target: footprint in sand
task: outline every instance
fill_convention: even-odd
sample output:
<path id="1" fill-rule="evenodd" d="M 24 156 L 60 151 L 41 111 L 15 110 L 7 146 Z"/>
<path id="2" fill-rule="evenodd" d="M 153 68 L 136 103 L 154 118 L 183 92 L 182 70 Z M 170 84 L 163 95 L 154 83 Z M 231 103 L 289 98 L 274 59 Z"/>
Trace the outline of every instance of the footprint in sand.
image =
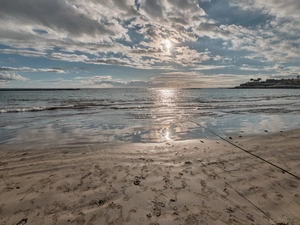
<path id="1" fill-rule="evenodd" d="M 198 220 L 197 215 L 192 214 L 187 216 L 189 217 L 185 220 L 186 224 L 198 224 Z"/>
<path id="2" fill-rule="evenodd" d="M 121 205 L 116 204 L 112 202 L 107 206 L 107 209 L 105 217 L 106 224 L 122 224 L 123 220 L 124 222 L 123 213 L 123 209 Z"/>
<path id="3" fill-rule="evenodd" d="M 161 216 L 162 212 L 161 213 L 161 208 L 154 207 L 153 210 L 153 215 L 155 215 L 157 217 Z"/>
<path id="4" fill-rule="evenodd" d="M 22 225 L 27 223 L 28 219 L 26 218 L 21 220 L 15 225 Z"/>
<path id="5" fill-rule="evenodd" d="M 139 177 L 135 176 L 134 181 L 133 180 L 134 185 L 140 185 L 140 181 L 141 182 Z"/>
<path id="6" fill-rule="evenodd" d="M 224 210 L 226 213 L 233 213 L 237 210 L 234 208 L 229 207 Z"/>
<path id="7" fill-rule="evenodd" d="M 207 186 L 205 181 L 203 180 L 201 180 L 200 183 L 202 187 L 202 188 L 206 188 Z"/>
<path id="8" fill-rule="evenodd" d="M 162 214 L 162 208 L 165 208 L 165 204 L 162 202 L 154 202 L 154 205 L 152 214 L 157 217 L 160 217 Z"/>
<path id="9" fill-rule="evenodd" d="M 78 223 L 75 223 L 79 225 L 84 225 L 86 221 L 85 220 L 84 218 L 85 214 L 81 212 L 80 214 L 79 212 L 79 216 L 74 220 Z"/>
<path id="10" fill-rule="evenodd" d="M 148 186 L 140 186 L 140 190 L 143 192 L 147 191 L 148 190 Z"/>
<path id="11" fill-rule="evenodd" d="M 283 195 L 281 193 L 277 192 L 276 193 L 276 199 L 279 200 L 283 198 Z"/>
<path id="12" fill-rule="evenodd" d="M 137 209 L 135 208 L 133 208 L 129 210 L 127 217 L 125 220 L 125 222 L 130 222 L 131 218 L 131 214 L 136 213 L 137 213 Z"/>
<path id="13" fill-rule="evenodd" d="M 289 186 L 289 187 L 294 188 L 298 188 L 298 183 L 294 181 L 288 180 L 287 182 Z"/>
<path id="14" fill-rule="evenodd" d="M 96 204 L 97 206 L 101 206 L 105 204 L 105 200 L 101 199 L 97 201 Z"/>
<path id="15" fill-rule="evenodd" d="M 248 215 L 246 216 L 248 220 L 252 221 L 252 222 L 256 221 L 254 219 L 254 216 L 250 214 L 246 214 Z"/>
<path id="16" fill-rule="evenodd" d="M 264 190 L 264 188 L 263 187 L 253 186 L 248 189 L 250 192 L 254 194 L 255 193 L 263 192 Z"/>
<path id="17" fill-rule="evenodd" d="M 225 196 L 226 198 L 229 194 L 230 196 L 230 194 L 229 190 L 225 187 L 224 186 L 223 192 L 227 195 Z"/>

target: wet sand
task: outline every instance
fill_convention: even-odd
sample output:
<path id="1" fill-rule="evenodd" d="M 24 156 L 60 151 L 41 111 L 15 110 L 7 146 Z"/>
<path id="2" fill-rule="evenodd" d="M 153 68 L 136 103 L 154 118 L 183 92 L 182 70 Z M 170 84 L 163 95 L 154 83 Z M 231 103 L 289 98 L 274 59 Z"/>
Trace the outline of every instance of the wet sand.
<path id="1" fill-rule="evenodd" d="M 8 148 L 0 150 L 0 224 L 62 224 L 111 224 L 182 225 L 187 224 L 300 224 L 300 179 L 300 163 L 299 144 L 300 130 L 243 137 L 239 134 L 228 137 L 228 141 L 200 139 L 189 141 L 146 144 L 101 145 L 77 145 L 45 150 L 32 149 L 27 151 L 18 151 Z M 262 158 L 266 161 L 249 154 L 249 152 Z M 239 146 L 250 152 L 242 151 Z"/>

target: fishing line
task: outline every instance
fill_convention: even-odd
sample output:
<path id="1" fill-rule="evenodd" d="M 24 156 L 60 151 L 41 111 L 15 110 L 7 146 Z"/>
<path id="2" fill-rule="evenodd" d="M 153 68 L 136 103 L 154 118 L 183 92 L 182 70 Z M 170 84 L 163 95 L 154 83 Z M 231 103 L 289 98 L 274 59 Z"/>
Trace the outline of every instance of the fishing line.
<path id="1" fill-rule="evenodd" d="M 273 219 L 271 218 L 269 214 L 264 211 L 253 203 L 245 196 L 237 190 L 231 186 L 228 182 L 224 181 L 226 185 L 227 185 L 231 188 L 238 194 L 251 204 L 253 206 L 266 216 L 267 218 L 277 224 L 281 224 L 279 223 L 278 223 Z"/>
<path id="2" fill-rule="evenodd" d="M 288 174 L 300 180 L 300 177 L 294 174 L 279 166 L 251 152 L 250 151 L 243 148 L 231 142 L 224 138 L 220 135 L 214 131 L 194 121 L 190 119 L 187 119 L 191 122 L 205 129 L 211 133 L 215 135 L 221 139 L 232 145 L 237 148 L 259 159 L 266 163 L 270 164 L 271 166 L 275 167 L 283 172 Z"/>

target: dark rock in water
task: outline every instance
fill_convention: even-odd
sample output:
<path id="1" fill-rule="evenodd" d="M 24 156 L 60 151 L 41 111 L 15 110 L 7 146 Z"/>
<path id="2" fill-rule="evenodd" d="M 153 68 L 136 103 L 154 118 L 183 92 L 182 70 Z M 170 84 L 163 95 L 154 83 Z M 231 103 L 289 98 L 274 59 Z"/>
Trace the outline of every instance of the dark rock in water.
<path id="1" fill-rule="evenodd" d="M 229 139 L 232 139 L 232 137 L 229 137 Z"/>

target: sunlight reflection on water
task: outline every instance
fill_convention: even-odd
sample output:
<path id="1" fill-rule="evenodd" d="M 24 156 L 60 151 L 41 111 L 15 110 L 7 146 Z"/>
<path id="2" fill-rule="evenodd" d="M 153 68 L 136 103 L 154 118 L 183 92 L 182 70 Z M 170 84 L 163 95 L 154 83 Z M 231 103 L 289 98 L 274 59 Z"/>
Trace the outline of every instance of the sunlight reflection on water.
<path id="1" fill-rule="evenodd" d="M 155 119 L 154 124 L 164 125 L 163 126 L 162 130 L 160 127 L 160 133 L 161 139 L 168 140 L 166 141 L 172 140 L 171 135 L 172 137 L 172 129 L 169 127 L 173 124 L 176 123 L 177 118 L 176 114 L 177 104 L 177 93 L 175 89 L 157 89 L 154 93 L 154 102 L 155 106 L 152 110 L 152 114 Z M 158 116 L 160 115 L 165 115 L 163 116 Z"/>
<path id="2" fill-rule="evenodd" d="M 164 142 L 198 138 L 213 137 L 202 128 L 189 121 L 191 119 L 202 125 L 215 131 L 220 134 L 225 134 L 233 132 L 254 133 L 263 133 L 265 129 L 271 132 L 277 132 L 283 129 L 290 129 L 299 128 L 300 115 L 299 93 L 295 90 L 239 90 L 207 89 L 203 90 L 183 89 L 140 89 L 108 90 L 84 90 L 80 92 L 74 92 L 71 99 L 65 93 L 62 97 L 58 92 L 42 93 L 40 98 L 35 103 L 31 94 L 27 96 L 25 92 L 20 97 L 20 103 L 14 99 L 14 104 L 20 108 L 31 99 L 35 107 L 38 101 L 47 106 L 68 104 L 76 107 L 17 113 L 0 113 L 0 144 L 8 144 L 21 143 L 25 146 L 31 145 L 35 146 L 60 145 L 73 143 L 97 143 L 132 142 Z M 9 99 L 9 93 L 5 96 Z M 7 107 L 11 107 L 9 101 Z"/>

